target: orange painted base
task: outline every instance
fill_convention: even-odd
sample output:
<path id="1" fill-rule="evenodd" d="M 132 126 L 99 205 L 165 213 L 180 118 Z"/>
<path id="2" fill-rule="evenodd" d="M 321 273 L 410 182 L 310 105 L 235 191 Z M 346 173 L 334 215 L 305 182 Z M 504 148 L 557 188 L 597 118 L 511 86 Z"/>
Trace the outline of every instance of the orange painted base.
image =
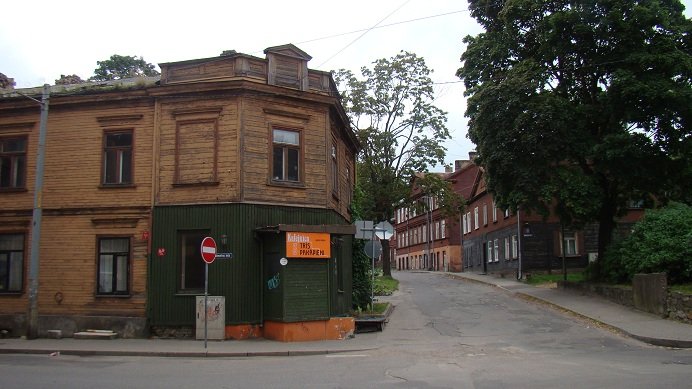
<path id="1" fill-rule="evenodd" d="M 288 323 L 271 321 L 264 321 L 264 338 L 286 342 L 312 341 L 323 340 L 338 340 L 345 339 L 354 333 L 355 329 L 355 320 L 351 317 L 340 317 L 338 318 L 331 318 L 325 321 L 312 321 Z"/>
<path id="2" fill-rule="evenodd" d="M 255 338 L 261 338 L 263 332 L 261 327 L 257 325 L 251 325 L 233 325 L 225 326 L 225 339 L 241 340 Z"/>

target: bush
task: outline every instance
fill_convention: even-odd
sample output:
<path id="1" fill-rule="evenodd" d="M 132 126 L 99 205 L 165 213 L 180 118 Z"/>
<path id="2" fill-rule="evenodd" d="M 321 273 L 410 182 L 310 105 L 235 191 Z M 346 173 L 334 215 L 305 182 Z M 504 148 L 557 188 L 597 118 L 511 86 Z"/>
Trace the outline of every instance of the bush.
<path id="1" fill-rule="evenodd" d="M 605 255 L 603 265 L 603 273 L 611 282 L 620 282 L 631 281 L 634 274 L 645 273 L 666 272 L 669 284 L 679 284 L 692 282 L 692 207 L 678 203 L 672 203 L 666 207 L 656 210 L 647 211 L 643 219 L 635 225 L 631 235 L 612 246 Z"/>
<path id="2" fill-rule="evenodd" d="M 362 251 L 365 244 L 365 240 L 353 239 L 352 278 L 352 305 L 354 309 L 368 306 L 371 302 L 371 287 L 372 283 L 371 270 L 371 259 Z"/>

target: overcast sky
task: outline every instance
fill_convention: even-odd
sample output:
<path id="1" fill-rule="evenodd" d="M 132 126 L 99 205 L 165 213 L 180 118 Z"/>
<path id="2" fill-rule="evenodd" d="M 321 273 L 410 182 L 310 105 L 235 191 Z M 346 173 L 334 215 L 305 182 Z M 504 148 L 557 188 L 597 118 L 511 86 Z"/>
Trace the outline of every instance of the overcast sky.
<path id="1" fill-rule="evenodd" d="M 467 158 L 474 145 L 467 139 L 463 85 L 455 75 L 464 47 L 461 40 L 465 36 L 478 34 L 482 30 L 469 15 L 467 2 L 462 0 L 350 0 L 341 2 L 309 0 L 191 1 L 128 0 L 110 1 L 42 0 L 5 0 L 2 5 L 3 17 L 0 26 L 0 72 L 15 79 L 17 89 L 54 83 L 61 75 L 76 74 L 85 79 L 92 75 L 97 61 L 107 59 L 113 54 L 139 56 L 153 64 L 218 56 L 224 49 L 264 57 L 263 49 L 292 42 L 313 57 L 308 67 L 326 71 L 344 68 L 355 71 L 379 58 L 389 58 L 404 50 L 413 52 L 425 59 L 436 85 L 436 105 L 448 113 L 448 125 L 453 139 L 447 142 L 447 163 Z M 683 0 L 689 18 L 692 0 Z"/>

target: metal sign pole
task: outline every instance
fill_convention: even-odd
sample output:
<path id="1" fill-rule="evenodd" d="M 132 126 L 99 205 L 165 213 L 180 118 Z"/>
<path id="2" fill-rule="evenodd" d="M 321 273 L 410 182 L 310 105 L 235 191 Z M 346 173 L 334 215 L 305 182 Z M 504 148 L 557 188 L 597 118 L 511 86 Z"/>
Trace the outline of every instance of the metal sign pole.
<path id="1" fill-rule="evenodd" d="M 208 317 L 208 270 L 209 264 L 205 261 L 205 284 L 204 307 L 204 344 L 205 350 L 207 349 L 207 345 L 208 325 L 207 321 Z"/>
<path id="2" fill-rule="evenodd" d="M 373 228 L 371 232 L 372 252 L 372 269 L 371 274 L 372 278 L 371 287 L 371 313 L 374 312 L 374 290 L 375 274 L 374 276 L 375 268 L 375 228 Z"/>

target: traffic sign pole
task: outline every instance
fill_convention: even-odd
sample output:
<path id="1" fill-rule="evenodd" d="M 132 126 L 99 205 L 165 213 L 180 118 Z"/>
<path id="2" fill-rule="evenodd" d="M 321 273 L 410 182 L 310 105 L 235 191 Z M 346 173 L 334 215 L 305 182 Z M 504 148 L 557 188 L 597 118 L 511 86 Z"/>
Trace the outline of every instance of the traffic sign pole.
<path id="1" fill-rule="evenodd" d="M 205 261 L 205 284 L 204 307 L 205 310 L 204 315 L 204 344 L 205 350 L 207 349 L 208 329 L 208 271 L 209 263 Z"/>
<path id="2" fill-rule="evenodd" d="M 204 310 L 204 344 L 205 350 L 207 349 L 208 327 L 208 268 L 209 264 L 214 262 L 217 252 L 216 253 L 217 248 L 216 243 L 212 237 L 205 237 L 202 241 L 200 249 L 201 256 L 205 264 Z"/>

